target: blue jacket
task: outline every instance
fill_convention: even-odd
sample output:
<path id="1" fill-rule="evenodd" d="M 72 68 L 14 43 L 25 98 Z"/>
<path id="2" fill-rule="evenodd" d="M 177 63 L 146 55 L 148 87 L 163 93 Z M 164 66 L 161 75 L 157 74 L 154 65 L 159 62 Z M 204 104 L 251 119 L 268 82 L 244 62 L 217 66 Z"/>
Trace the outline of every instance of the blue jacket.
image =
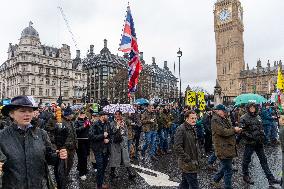
<path id="1" fill-rule="evenodd" d="M 262 120 L 263 125 L 269 125 L 273 124 L 273 120 L 274 121 L 272 117 L 272 112 L 270 108 L 269 109 L 263 108 L 260 115 Z"/>

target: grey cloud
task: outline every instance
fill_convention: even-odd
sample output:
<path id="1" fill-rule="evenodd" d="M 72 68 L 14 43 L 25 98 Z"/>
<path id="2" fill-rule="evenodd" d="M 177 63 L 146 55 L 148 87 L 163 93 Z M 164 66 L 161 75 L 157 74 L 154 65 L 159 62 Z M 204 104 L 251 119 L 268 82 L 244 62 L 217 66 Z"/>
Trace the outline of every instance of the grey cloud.
<path id="1" fill-rule="evenodd" d="M 195 0 L 145 0 L 141 1 L 130 1 L 131 7 L 133 13 L 140 50 L 144 52 L 144 56 L 147 63 L 151 63 L 151 57 L 156 57 L 158 64 L 163 67 L 163 61 L 167 60 L 170 68 L 173 70 L 173 61 L 177 64 L 178 60 L 176 52 L 180 46 L 184 54 L 182 58 L 182 72 L 183 90 L 187 85 L 194 86 L 199 85 L 212 92 L 215 84 L 216 75 L 215 56 L 215 41 L 213 17 L 213 13 L 214 1 L 210 0 L 195 1 Z M 117 51 L 122 31 L 126 8 L 128 0 L 84 0 L 80 1 L 76 0 L 15 0 L 13 1 L 3 1 L 0 8 L 0 21 L 2 26 L 0 33 L 1 37 L 0 46 L 0 62 L 3 63 L 7 57 L 7 50 L 9 42 L 18 43 L 21 32 L 28 24 L 31 19 L 34 23 L 34 26 L 39 33 L 42 43 L 59 47 L 62 43 L 66 43 L 71 46 L 72 56 L 75 57 L 75 48 L 64 22 L 57 8 L 58 5 L 62 6 L 75 36 L 83 57 L 86 53 L 90 44 L 94 44 L 96 54 L 103 48 L 103 39 L 108 38 L 108 47 L 114 54 L 121 53 Z M 245 48 L 245 61 L 249 63 L 250 67 L 255 67 L 257 58 L 262 58 L 265 65 L 267 59 L 274 60 L 279 60 L 284 58 L 284 27 L 282 23 L 284 4 L 284 0 L 265 0 L 249 1 L 241 0 L 244 10 L 245 34 L 244 32 Z"/>

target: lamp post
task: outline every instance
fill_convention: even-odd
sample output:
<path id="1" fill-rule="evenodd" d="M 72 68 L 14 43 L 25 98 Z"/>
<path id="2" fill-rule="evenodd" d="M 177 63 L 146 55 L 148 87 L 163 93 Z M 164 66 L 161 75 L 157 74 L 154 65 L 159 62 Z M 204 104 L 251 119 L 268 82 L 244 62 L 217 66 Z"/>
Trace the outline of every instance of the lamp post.
<path id="1" fill-rule="evenodd" d="M 177 55 L 179 59 L 179 77 L 180 83 L 179 98 L 179 102 L 180 108 L 182 106 L 182 102 L 181 89 L 181 76 L 180 69 L 181 71 L 180 66 L 180 59 L 182 56 L 182 50 L 181 52 L 180 47 L 177 53 Z"/>

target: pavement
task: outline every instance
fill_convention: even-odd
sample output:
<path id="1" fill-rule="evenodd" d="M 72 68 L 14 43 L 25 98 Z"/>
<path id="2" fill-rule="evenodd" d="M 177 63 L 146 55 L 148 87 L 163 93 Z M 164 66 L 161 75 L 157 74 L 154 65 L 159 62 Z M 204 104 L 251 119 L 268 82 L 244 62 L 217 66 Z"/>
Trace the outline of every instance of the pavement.
<path id="1" fill-rule="evenodd" d="M 117 170 L 118 172 L 119 178 L 111 181 L 109 177 L 109 167 L 106 176 L 106 180 L 110 185 L 112 189 L 176 189 L 181 180 L 181 174 L 178 168 L 176 158 L 172 153 L 159 157 L 159 161 L 153 161 L 147 158 L 138 162 L 133 162 L 133 170 L 137 176 L 133 181 L 129 180 L 125 167 Z M 280 186 L 275 185 L 275 187 L 269 187 L 268 182 L 262 170 L 256 154 L 254 154 L 251 162 L 250 169 L 251 176 L 255 183 L 253 186 L 248 186 L 242 181 L 241 168 L 241 162 L 243 151 L 242 147 L 238 149 L 239 157 L 234 159 L 234 168 L 238 169 L 238 172 L 235 172 L 233 176 L 233 189 L 257 189 L 280 188 Z M 96 173 L 94 169 L 93 170 L 89 164 L 89 172 L 85 181 L 81 181 L 76 170 L 76 163 L 75 161 L 70 177 L 69 189 L 94 189 L 96 185 L 95 181 L 96 179 Z M 265 152 L 267 156 L 269 166 L 273 174 L 280 179 L 282 159 L 280 147 L 265 147 Z M 214 172 L 207 170 L 206 167 L 200 171 L 199 176 L 200 189 L 209 189 L 213 188 L 210 183 L 211 183 Z M 221 180 L 221 184 L 223 184 L 223 180 Z M 204 163 L 205 165 L 205 158 Z"/>

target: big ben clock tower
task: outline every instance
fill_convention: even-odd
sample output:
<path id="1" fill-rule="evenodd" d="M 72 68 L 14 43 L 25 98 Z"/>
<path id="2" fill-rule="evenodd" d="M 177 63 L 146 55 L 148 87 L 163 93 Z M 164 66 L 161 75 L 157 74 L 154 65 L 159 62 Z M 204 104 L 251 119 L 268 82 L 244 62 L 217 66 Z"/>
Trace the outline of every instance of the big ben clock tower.
<path id="1" fill-rule="evenodd" d="M 215 4 L 214 17 L 214 25 L 216 45 L 216 55 L 217 75 L 217 79 L 221 87 L 223 94 L 223 96 L 232 97 L 236 96 L 240 94 L 240 72 L 245 69 L 244 56 L 244 49 L 243 34 L 244 30 L 243 23 L 243 10 L 241 4 L 239 0 L 218 0 Z"/>

